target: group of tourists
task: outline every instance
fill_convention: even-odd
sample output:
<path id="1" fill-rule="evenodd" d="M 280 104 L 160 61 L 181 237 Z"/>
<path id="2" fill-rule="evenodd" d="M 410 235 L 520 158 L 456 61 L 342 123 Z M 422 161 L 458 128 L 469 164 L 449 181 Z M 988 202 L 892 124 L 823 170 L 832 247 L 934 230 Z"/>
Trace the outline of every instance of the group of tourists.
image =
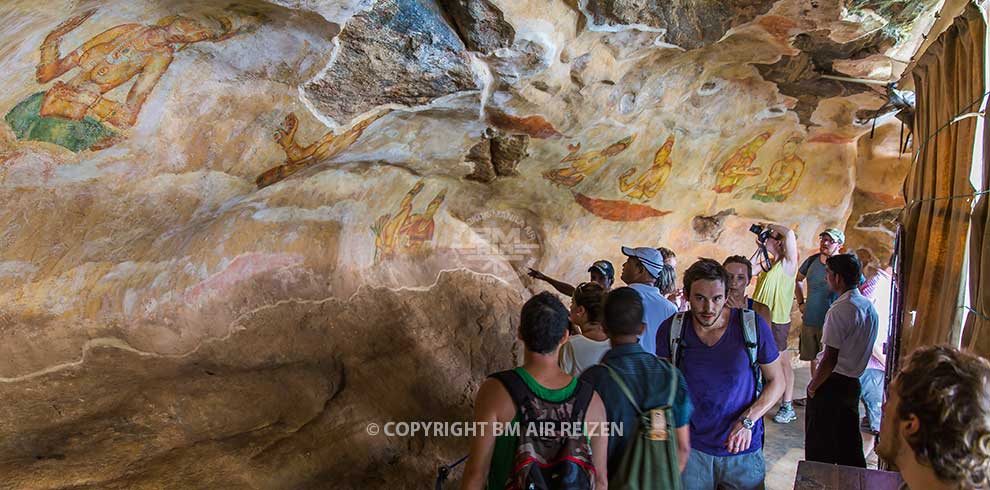
<path id="1" fill-rule="evenodd" d="M 568 307 L 551 291 L 534 295 L 522 307 L 517 335 L 524 346 L 522 366 L 491 375 L 480 387 L 475 403 L 475 423 L 523 425 L 523 430 L 511 433 L 482 432 L 473 438 L 461 488 L 605 488 L 764 489 L 764 416 L 776 407 L 772 420 L 783 425 L 797 420 L 794 404 L 806 402 L 805 459 L 864 468 L 870 451 L 897 465 L 911 489 L 978 488 L 990 482 L 990 362 L 948 347 L 924 347 L 911 355 L 889 389 L 884 410 L 885 345 L 889 332 L 892 273 L 864 248 L 853 254 L 840 253 L 846 239 L 840 230 L 828 229 L 819 234 L 819 252 L 799 262 L 795 234 L 785 226 L 771 224 L 754 227 L 760 249 L 751 260 L 737 254 L 718 261 L 702 257 L 685 270 L 680 289 L 675 283 L 676 254 L 665 248 L 622 246 L 621 287 L 614 287 L 615 269 L 607 259 L 594 262 L 588 269 L 589 280 L 576 286 L 534 270 L 529 273 L 571 299 Z M 795 300 L 803 318 L 798 349 L 801 361 L 810 361 L 812 375 L 803 400 L 794 400 L 794 376 L 787 346 Z M 561 427 L 573 422 L 612 429 L 582 433 L 526 431 L 526 427 Z M 752 298 L 746 292 L 757 270 Z"/>

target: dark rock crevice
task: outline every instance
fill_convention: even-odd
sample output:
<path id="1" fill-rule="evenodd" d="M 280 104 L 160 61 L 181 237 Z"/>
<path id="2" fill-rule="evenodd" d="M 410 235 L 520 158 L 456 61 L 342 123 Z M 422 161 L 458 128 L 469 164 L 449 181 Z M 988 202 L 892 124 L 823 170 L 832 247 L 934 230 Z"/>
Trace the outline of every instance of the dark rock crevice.
<path id="1" fill-rule="evenodd" d="M 712 0 L 695 1 L 687 0 L 664 1 L 648 0 L 587 0 L 585 8 L 593 24 L 609 28 L 619 28 L 623 26 L 638 25 L 665 31 L 664 38 L 666 42 L 688 49 L 693 49 L 716 43 L 730 28 L 750 21 L 769 10 L 775 2 L 768 0 L 749 1 L 745 0 L 730 0 L 726 1 Z"/>
<path id="2" fill-rule="evenodd" d="M 511 47 L 515 39 L 515 30 L 509 23 L 505 21 L 503 13 L 489 0 L 436 0 L 451 19 L 457 33 L 468 49 L 490 55 L 497 49 Z"/>
<path id="3" fill-rule="evenodd" d="M 474 171 L 464 178 L 485 183 L 493 182 L 499 177 L 509 177 L 518 175 L 517 167 L 519 162 L 528 156 L 527 149 L 530 137 L 526 135 L 512 135 L 499 131 L 488 130 L 482 137 L 482 141 L 473 146 L 465 157 L 465 161 L 474 164 Z"/>

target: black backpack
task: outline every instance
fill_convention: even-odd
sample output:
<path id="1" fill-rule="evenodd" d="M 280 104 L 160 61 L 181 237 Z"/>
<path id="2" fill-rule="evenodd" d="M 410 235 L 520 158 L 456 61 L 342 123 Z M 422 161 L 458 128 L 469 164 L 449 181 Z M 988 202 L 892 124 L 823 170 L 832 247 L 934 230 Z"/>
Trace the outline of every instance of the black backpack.
<path id="1" fill-rule="evenodd" d="M 503 384 L 511 396 L 519 414 L 518 444 L 512 470 L 504 488 L 511 490 L 590 490 L 594 488 L 595 471 L 591 457 L 591 448 L 587 437 L 571 429 L 584 422 L 586 412 L 594 393 L 593 387 L 580 379 L 573 395 L 559 404 L 536 397 L 514 369 L 490 375 Z M 570 428 L 562 431 L 560 422 L 570 423 Z M 553 431 L 543 430 L 555 426 Z"/>

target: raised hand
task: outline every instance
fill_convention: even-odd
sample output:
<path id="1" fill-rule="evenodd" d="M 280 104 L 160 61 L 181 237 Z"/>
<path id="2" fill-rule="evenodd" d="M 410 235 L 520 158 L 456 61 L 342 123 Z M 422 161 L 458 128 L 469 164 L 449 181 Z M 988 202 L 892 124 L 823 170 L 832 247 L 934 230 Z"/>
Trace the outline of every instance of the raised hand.
<path id="1" fill-rule="evenodd" d="M 531 277 L 535 279 L 541 280 L 545 280 L 546 276 L 541 272 L 537 270 L 530 268 L 528 274 Z"/>
<path id="2" fill-rule="evenodd" d="M 75 29 L 98 11 L 94 8 L 86 11 L 81 14 L 71 17 L 60 24 L 48 35 L 50 36 L 58 36 L 60 37 Z"/>

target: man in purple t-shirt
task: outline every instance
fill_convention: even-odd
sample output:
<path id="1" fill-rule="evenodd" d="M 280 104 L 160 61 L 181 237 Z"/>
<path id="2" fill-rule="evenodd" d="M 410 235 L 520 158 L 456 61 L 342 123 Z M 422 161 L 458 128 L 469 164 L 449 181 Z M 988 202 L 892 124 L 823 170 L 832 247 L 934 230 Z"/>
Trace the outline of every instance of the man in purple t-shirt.
<path id="1" fill-rule="evenodd" d="M 782 395 L 784 378 L 772 332 L 763 319 L 755 315 L 757 338 L 756 360 L 764 380 L 763 390 L 757 399 L 756 381 L 747 350 L 744 333 L 743 310 L 726 307 L 728 274 L 718 261 L 702 259 L 689 267 L 684 276 L 684 291 L 691 306 L 690 312 L 682 313 L 680 340 L 676 363 L 684 375 L 695 407 L 690 424 L 691 453 L 682 476 L 685 490 L 708 490 L 721 487 L 747 489 L 762 488 L 765 476 L 765 464 L 762 453 L 763 429 L 762 417 Z M 671 355 L 671 326 L 677 316 L 662 323 L 657 335 L 657 356 L 670 359 Z"/>

